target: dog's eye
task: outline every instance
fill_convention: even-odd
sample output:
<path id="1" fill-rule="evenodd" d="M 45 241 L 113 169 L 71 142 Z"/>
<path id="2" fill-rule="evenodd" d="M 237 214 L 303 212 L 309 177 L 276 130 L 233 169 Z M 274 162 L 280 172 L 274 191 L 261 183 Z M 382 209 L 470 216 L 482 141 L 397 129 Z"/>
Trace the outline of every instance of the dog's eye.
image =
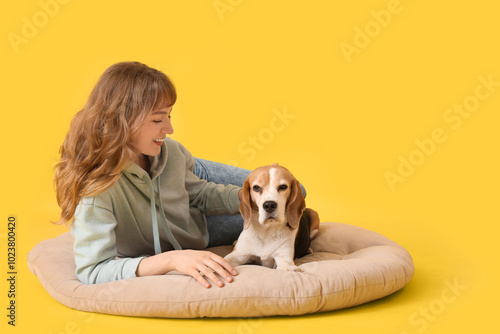
<path id="1" fill-rule="evenodd" d="M 281 184 L 278 188 L 278 191 L 285 190 L 289 187 L 288 186 L 284 184 L 282 186 Z"/>
<path id="2" fill-rule="evenodd" d="M 261 191 L 261 187 L 257 185 L 255 185 L 254 184 L 253 189 L 255 192 L 260 192 Z"/>

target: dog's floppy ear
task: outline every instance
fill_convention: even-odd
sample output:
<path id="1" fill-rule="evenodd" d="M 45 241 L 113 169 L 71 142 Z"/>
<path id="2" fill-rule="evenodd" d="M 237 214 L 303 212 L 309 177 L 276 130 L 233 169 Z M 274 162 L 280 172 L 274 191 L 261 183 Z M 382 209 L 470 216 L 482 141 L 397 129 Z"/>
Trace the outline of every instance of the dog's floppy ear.
<path id="1" fill-rule="evenodd" d="M 286 213 L 288 220 L 288 224 L 294 229 L 299 226 L 299 222 L 305 208 L 305 202 L 300 185 L 299 181 L 293 178 L 291 185 L 291 193 L 287 203 L 286 209 Z"/>
<path id="2" fill-rule="evenodd" d="M 307 207 L 303 213 L 302 219 L 306 218 L 309 222 L 308 224 L 309 226 L 310 238 L 311 240 L 316 236 L 319 231 L 320 221 L 319 215 L 315 210 L 308 208 Z"/>
<path id="3" fill-rule="evenodd" d="M 251 220 L 252 212 L 252 208 L 250 194 L 250 183 L 248 178 L 247 178 L 244 183 L 242 189 L 242 197 L 240 202 L 239 209 L 244 221 L 244 229 L 248 228 Z"/>

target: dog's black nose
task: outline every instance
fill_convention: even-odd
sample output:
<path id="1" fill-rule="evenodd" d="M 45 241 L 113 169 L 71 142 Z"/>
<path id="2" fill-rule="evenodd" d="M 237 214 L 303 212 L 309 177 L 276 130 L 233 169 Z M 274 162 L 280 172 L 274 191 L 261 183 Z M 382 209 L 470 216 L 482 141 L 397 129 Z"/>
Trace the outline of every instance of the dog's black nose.
<path id="1" fill-rule="evenodd" d="M 273 201 L 267 201 L 263 203 L 263 207 L 266 212 L 271 213 L 277 208 L 277 203 Z"/>

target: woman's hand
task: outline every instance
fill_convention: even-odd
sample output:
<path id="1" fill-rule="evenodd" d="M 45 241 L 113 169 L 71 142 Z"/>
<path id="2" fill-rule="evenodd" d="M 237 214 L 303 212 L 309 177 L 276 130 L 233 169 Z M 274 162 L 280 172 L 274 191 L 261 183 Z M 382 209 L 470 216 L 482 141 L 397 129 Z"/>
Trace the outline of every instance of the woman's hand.
<path id="1" fill-rule="evenodd" d="M 172 264 L 175 270 L 187 275 L 191 276 L 196 279 L 199 283 L 207 288 L 211 286 L 209 282 L 205 279 L 207 278 L 219 287 L 225 286 L 220 277 L 230 284 L 233 280 L 232 275 L 237 275 L 236 270 L 223 258 L 211 252 L 207 251 L 184 250 L 182 251 L 170 251 Z M 216 274 L 220 275 L 218 278 Z"/>
<path id="2" fill-rule="evenodd" d="M 230 284 L 233 280 L 233 276 L 237 275 L 236 270 L 223 258 L 209 251 L 183 250 L 170 251 L 157 255 L 143 259 L 139 264 L 136 274 L 139 276 L 146 276 L 151 275 L 164 274 L 170 271 L 175 270 L 179 272 L 193 277 L 202 285 L 207 288 L 211 288 L 211 284 L 207 281 L 207 278 L 215 284 L 220 287 L 224 286 L 223 279 Z"/>

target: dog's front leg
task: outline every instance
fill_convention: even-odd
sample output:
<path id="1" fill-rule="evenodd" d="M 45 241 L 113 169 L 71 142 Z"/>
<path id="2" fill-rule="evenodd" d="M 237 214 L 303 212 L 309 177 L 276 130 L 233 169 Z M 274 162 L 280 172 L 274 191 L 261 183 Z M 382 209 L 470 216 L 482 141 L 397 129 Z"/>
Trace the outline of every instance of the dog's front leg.
<path id="1" fill-rule="evenodd" d="M 293 260 L 293 256 L 287 255 L 283 254 L 285 255 L 279 255 L 274 258 L 276 263 L 276 269 L 280 270 L 293 271 L 298 272 L 302 272 L 302 268 L 301 270 L 298 266 L 296 266 Z"/>
<path id="2" fill-rule="evenodd" d="M 238 251 L 233 251 L 223 258 L 227 261 L 234 267 L 245 264 L 250 260 L 251 255 L 237 252 Z"/>

